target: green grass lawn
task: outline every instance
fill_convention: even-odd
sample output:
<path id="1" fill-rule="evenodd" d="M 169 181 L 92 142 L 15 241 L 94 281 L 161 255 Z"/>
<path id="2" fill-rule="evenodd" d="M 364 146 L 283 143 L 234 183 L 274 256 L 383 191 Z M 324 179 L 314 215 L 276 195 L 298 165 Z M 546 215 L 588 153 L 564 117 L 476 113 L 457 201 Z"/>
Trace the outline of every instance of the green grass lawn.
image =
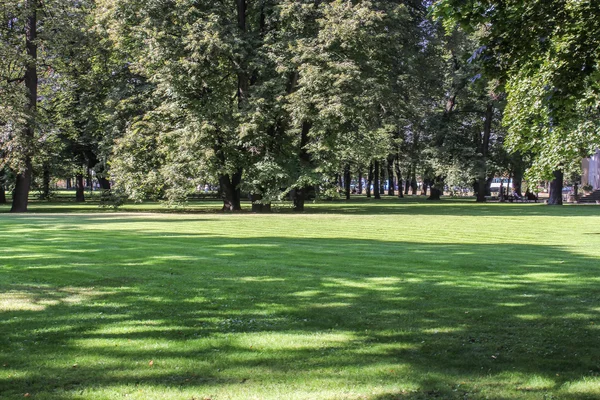
<path id="1" fill-rule="evenodd" d="M 91 205 L 33 203 L 29 215 L 7 215 L 8 206 L 0 206 L 0 398 L 50 399 L 433 399 L 600 399 L 600 206 L 549 207 L 537 204 L 479 204 L 447 200 L 433 204 L 418 200 L 385 199 L 379 203 L 362 199 L 348 202 L 311 204 L 305 214 L 297 215 L 284 208 L 271 215 L 213 213 L 219 203 L 199 202 L 184 213 L 134 213 L 130 211 L 168 211 L 154 205 L 125 206 L 124 212 L 101 212 Z"/>

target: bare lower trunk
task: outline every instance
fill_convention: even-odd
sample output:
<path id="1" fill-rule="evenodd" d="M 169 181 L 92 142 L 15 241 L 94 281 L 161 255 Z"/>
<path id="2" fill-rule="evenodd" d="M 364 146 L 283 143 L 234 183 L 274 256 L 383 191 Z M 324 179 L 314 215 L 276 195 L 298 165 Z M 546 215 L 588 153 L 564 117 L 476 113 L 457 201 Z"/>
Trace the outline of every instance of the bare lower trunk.
<path id="1" fill-rule="evenodd" d="M 111 185 L 109 180 L 103 177 L 98 177 L 98 182 L 102 190 L 109 190 L 111 189 Z"/>
<path id="2" fill-rule="evenodd" d="M 367 185 L 366 194 L 369 199 L 371 196 L 371 189 L 373 181 L 373 163 L 370 163 L 368 176 L 367 181 Z"/>
<path id="3" fill-rule="evenodd" d="M 85 188 L 83 174 L 77 174 L 76 177 L 76 202 L 85 202 L 85 193 L 84 195 Z"/>
<path id="4" fill-rule="evenodd" d="M 389 156 L 387 160 L 387 164 L 388 184 L 388 195 L 390 196 L 394 196 L 395 194 L 395 190 L 394 173 L 393 168 L 394 160 L 394 156 Z"/>
<path id="5" fill-rule="evenodd" d="M 27 0 L 26 5 L 28 16 L 26 20 L 25 33 L 25 44 L 29 61 L 26 67 L 24 78 L 25 86 L 28 91 L 26 110 L 28 114 L 26 125 L 22 133 L 26 143 L 26 148 L 23 161 L 23 165 L 24 169 L 17 174 L 15 187 L 13 193 L 13 198 L 11 212 L 17 213 L 26 212 L 28 207 L 28 200 L 32 177 L 32 152 L 31 147 L 34 136 L 35 117 L 37 102 L 38 81 L 37 72 L 37 45 L 36 41 L 37 37 L 37 18 L 38 0 Z"/>
<path id="6" fill-rule="evenodd" d="M 51 179 L 49 166 L 45 165 L 43 169 L 43 179 L 42 190 L 41 199 L 44 200 L 50 200 L 50 179 Z"/>
<path id="7" fill-rule="evenodd" d="M 415 174 L 413 174 L 413 176 L 411 180 L 411 187 L 412 195 L 417 195 L 418 185 Z"/>
<path id="8" fill-rule="evenodd" d="M 252 212 L 257 213 L 267 213 L 271 212 L 271 203 L 263 203 L 262 200 L 262 195 L 260 194 L 253 194 L 251 195 L 252 207 Z"/>
<path id="9" fill-rule="evenodd" d="M 241 181 L 242 171 L 241 169 L 232 174 L 222 175 L 219 177 L 220 191 L 223 202 L 222 211 L 237 211 L 241 210 L 241 197 L 239 185 Z"/>
<path id="10" fill-rule="evenodd" d="M 488 102 L 486 109 L 483 134 L 483 138 L 477 137 L 478 145 L 481 155 L 479 162 L 479 171 L 477 193 L 477 202 L 485 202 L 487 170 L 489 145 L 493 116 L 493 104 Z"/>
<path id="11" fill-rule="evenodd" d="M 548 202 L 548 205 L 563 205 L 562 195 L 563 183 L 563 171 L 557 170 L 553 172 L 554 179 L 550 182 L 550 190 Z"/>
<path id="12" fill-rule="evenodd" d="M 513 182 L 513 189 L 516 194 L 520 197 L 522 197 L 522 189 L 523 171 L 519 169 L 514 171 Z"/>
<path id="13" fill-rule="evenodd" d="M 430 196 L 426 199 L 429 200 L 440 200 L 441 198 L 442 191 L 440 189 L 433 186 L 432 186 L 430 190 Z"/>
<path id="14" fill-rule="evenodd" d="M 396 160 L 395 167 L 396 174 L 398 185 L 398 196 L 399 198 L 403 198 L 403 190 L 402 179 L 402 175 L 399 163 L 399 160 Z"/>
<path id="15" fill-rule="evenodd" d="M 485 191 L 486 193 L 486 180 L 481 178 L 477 180 L 476 187 L 477 185 L 476 190 L 477 190 L 476 197 L 476 202 L 486 202 Z"/>
<path id="16" fill-rule="evenodd" d="M 421 194 L 422 196 L 426 196 L 427 195 L 427 191 L 428 185 L 426 181 L 423 181 L 422 183 L 422 187 Z"/>
<path id="17" fill-rule="evenodd" d="M 344 182 L 345 196 L 348 201 L 350 199 L 351 187 L 351 173 L 350 166 L 351 165 L 347 164 L 344 171 Z"/>
<path id="18" fill-rule="evenodd" d="M 309 195 L 314 191 L 314 187 L 309 186 L 305 186 L 294 191 L 295 192 L 293 197 L 294 205 L 294 210 L 300 212 L 305 211 L 305 202 L 309 199 Z"/>
<path id="19" fill-rule="evenodd" d="M 7 202 L 6 196 L 5 181 L 5 172 L 0 170 L 0 204 L 6 204 Z"/>
<path id="20" fill-rule="evenodd" d="M 380 166 L 379 161 L 375 161 L 374 164 L 374 176 L 373 180 L 374 196 L 375 199 L 381 199 L 381 195 L 380 190 L 381 189 L 380 184 Z"/>
<path id="21" fill-rule="evenodd" d="M 362 171 L 359 171 L 358 174 L 358 185 L 357 194 L 362 194 L 363 190 L 363 181 L 362 183 L 363 178 Z"/>
<path id="22" fill-rule="evenodd" d="M 433 182 L 431 185 L 430 191 L 430 195 L 427 199 L 427 200 L 438 201 L 436 200 L 441 200 L 441 197 L 443 190 L 444 185 L 443 180 L 441 177 L 437 177 Z"/>

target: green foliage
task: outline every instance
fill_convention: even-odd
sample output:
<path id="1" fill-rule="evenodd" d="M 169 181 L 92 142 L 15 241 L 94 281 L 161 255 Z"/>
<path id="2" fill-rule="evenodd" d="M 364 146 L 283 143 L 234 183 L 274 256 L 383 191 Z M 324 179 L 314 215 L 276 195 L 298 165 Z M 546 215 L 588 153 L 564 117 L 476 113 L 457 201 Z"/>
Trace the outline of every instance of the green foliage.
<path id="1" fill-rule="evenodd" d="M 477 32 L 481 46 L 476 55 L 484 61 L 487 72 L 505 82 L 508 95 L 505 123 L 509 131 L 508 143 L 510 149 L 535 154 L 535 164 L 529 175 L 546 179 L 555 169 L 568 169 L 581 158 L 600 145 L 598 102 L 600 97 L 598 67 L 600 63 L 600 3 L 590 0 L 551 0 L 538 0 L 526 2 L 441 0 L 434 4 L 434 16 L 443 17 L 446 27 L 452 29 L 457 24 L 472 32 Z"/>

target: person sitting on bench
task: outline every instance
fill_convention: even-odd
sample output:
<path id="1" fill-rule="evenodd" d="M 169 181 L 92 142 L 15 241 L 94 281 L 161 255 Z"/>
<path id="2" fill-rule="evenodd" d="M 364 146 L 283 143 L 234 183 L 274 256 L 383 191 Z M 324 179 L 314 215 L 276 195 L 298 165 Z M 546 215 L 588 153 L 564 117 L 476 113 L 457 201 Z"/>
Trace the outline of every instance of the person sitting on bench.
<path id="1" fill-rule="evenodd" d="M 512 195 L 514 199 L 514 200 L 519 201 L 523 201 L 523 196 L 522 196 L 515 190 L 514 189 Z"/>
<path id="2" fill-rule="evenodd" d="M 537 202 L 538 198 L 535 194 L 532 193 L 528 190 L 527 190 L 525 195 L 528 201 L 529 200 L 535 200 L 533 201 Z"/>

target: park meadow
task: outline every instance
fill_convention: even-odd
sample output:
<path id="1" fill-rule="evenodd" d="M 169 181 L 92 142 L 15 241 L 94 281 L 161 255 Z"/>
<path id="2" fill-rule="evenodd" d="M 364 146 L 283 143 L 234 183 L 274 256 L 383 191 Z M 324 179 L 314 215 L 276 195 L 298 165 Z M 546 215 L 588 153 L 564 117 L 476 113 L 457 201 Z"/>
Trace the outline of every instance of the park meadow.
<path id="1" fill-rule="evenodd" d="M 552 207 L 539 204 L 479 204 L 450 198 L 433 203 L 418 199 L 384 199 L 378 203 L 365 198 L 334 202 L 316 202 L 299 215 L 282 206 L 269 215 L 214 212 L 221 204 L 209 201 L 193 203 L 181 211 L 150 204 L 126 205 L 118 212 L 99 209 L 96 205 L 32 203 L 29 215 L 7 214 L 8 206 L 0 206 L 0 398 L 6 399 L 245 399 L 594 399 L 600 397 L 600 285 L 600 214 L 596 205 Z"/>

